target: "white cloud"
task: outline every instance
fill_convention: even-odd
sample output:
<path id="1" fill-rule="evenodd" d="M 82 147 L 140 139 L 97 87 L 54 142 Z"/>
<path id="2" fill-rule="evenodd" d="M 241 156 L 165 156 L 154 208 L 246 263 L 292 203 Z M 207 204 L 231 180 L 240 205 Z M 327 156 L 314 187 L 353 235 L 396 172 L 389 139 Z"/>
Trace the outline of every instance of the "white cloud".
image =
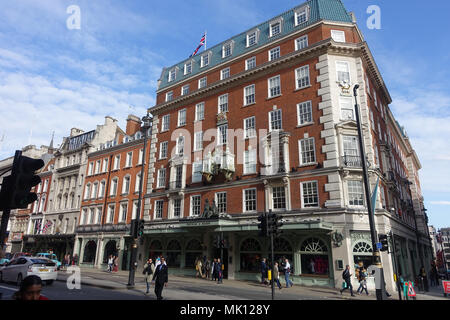
<path id="1" fill-rule="evenodd" d="M 446 205 L 450 206 L 450 201 L 432 201 L 429 203 L 436 205 Z"/>

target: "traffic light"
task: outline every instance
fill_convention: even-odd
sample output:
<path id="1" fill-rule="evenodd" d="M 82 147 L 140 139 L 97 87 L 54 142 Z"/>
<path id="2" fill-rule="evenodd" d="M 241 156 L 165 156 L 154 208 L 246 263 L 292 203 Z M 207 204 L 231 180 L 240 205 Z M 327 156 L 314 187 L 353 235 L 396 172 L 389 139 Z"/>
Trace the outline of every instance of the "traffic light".
<path id="1" fill-rule="evenodd" d="M 138 219 L 138 226 L 137 230 L 138 229 L 137 233 L 139 237 L 143 236 L 144 232 L 144 220 L 140 219 L 139 221 Z"/>
<path id="2" fill-rule="evenodd" d="M 0 195 L 0 207 L 3 209 L 26 209 L 29 204 L 37 200 L 37 194 L 30 192 L 32 187 L 37 185 L 41 182 L 41 178 L 35 174 L 35 171 L 43 167 L 45 162 L 41 159 L 35 159 L 23 156 L 21 151 L 16 151 L 11 171 L 11 175 L 4 178 Z"/>
<path id="3" fill-rule="evenodd" d="M 263 237 L 267 237 L 268 235 L 268 224 L 267 213 L 265 212 L 258 216 L 258 221 L 260 221 L 260 223 L 258 225 L 258 229 L 260 229 L 259 234 L 259 236 Z"/>
<path id="4" fill-rule="evenodd" d="M 131 221 L 130 230 L 130 234 L 133 239 L 136 239 L 138 236 L 138 220 L 134 219 L 132 220 Z"/>
<path id="5" fill-rule="evenodd" d="M 381 247 L 380 251 L 387 251 L 389 247 L 388 246 L 388 236 L 385 234 L 380 234 L 379 237 L 379 242 L 381 243 Z"/>
<path id="6" fill-rule="evenodd" d="M 281 226 L 284 224 L 280 221 L 282 217 L 275 213 L 273 213 L 270 211 L 268 215 L 268 228 L 269 234 L 273 234 L 276 238 L 278 236 L 282 233 Z"/>

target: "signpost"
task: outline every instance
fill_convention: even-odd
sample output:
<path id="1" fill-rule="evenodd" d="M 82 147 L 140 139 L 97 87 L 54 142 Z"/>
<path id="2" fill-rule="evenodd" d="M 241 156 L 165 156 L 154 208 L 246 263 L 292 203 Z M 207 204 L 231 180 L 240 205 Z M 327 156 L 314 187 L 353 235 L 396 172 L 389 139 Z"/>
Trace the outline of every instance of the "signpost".
<path id="1" fill-rule="evenodd" d="M 442 283 L 444 291 L 444 296 L 447 297 L 447 294 L 450 294 L 450 281 L 447 281 L 443 280 Z"/>

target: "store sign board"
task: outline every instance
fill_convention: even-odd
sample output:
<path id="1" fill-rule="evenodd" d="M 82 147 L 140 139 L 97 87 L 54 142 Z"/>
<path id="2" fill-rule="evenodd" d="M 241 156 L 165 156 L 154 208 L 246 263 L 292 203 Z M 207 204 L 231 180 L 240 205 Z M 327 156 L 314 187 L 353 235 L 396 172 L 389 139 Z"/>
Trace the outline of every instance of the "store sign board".
<path id="1" fill-rule="evenodd" d="M 450 281 L 442 281 L 443 289 L 444 289 L 444 293 L 449 294 L 450 294 Z"/>

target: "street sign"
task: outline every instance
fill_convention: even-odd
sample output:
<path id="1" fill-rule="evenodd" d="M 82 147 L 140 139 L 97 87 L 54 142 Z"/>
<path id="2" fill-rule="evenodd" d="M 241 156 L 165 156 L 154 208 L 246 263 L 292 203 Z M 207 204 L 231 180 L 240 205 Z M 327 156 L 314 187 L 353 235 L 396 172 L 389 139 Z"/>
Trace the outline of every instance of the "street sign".
<path id="1" fill-rule="evenodd" d="M 415 297 L 416 295 L 416 294 L 413 288 L 412 283 L 413 282 L 408 282 L 408 296 L 411 297 Z"/>
<path id="2" fill-rule="evenodd" d="M 450 294 L 450 281 L 444 281 L 443 279 L 442 284 L 444 289 L 444 293 L 449 294 Z"/>
<path id="3" fill-rule="evenodd" d="M 381 249 L 382 247 L 382 243 L 380 242 L 378 242 L 376 243 L 377 249 Z"/>

